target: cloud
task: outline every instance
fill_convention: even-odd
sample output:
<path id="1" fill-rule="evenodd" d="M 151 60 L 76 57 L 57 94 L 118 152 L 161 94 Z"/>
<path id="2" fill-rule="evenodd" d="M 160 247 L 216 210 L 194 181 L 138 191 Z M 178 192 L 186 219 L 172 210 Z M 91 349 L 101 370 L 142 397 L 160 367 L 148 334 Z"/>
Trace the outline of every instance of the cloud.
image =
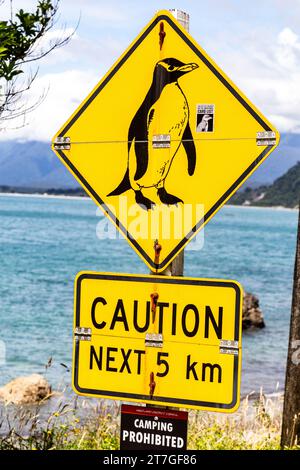
<path id="1" fill-rule="evenodd" d="M 282 132 L 300 132 L 299 120 L 300 88 L 300 43 L 298 35 L 291 28 L 285 27 L 277 33 L 276 41 L 272 41 L 270 37 L 266 37 L 260 42 L 260 46 L 254 42 L 255 32 L 251 33 L 252 40 L 248 37 L 239 50 L 233 48 L 229 41 L 223 41 L 223 46 L 215 58 L 224 70 L 248 97 L 270 120 Z M 38 109 L 28 116 L 28 125 L 24 128 L 11 132 L 0 133 L 0 139 L 15 138 L 45 140 L 49 140 L 100 79 L 112 62 L 112 55 L 115 60 L 122 51 L 123 47 L 119 41 L 108 42 L 104 39 L 93 47 L 91 43 L 76 34 L 71 43 L 45 59 L 47 65 L 65 63 L 69 66 L 72 62 L 78 67 L 70 70 L 44 74 L 38 78 L 27 97 L 28 101 L 34 102 L 37 96 L 41 95 L 43 91 L 49 89 L 46 99 Z M 85 59 L 90 67 L 83 71 L 79 68 Z M 95 56 L 100 67 L 94 68 L 95 63 Z"/>
<path id="2" fill-rule="evenodd" d="M 81 37 L 76 31 L 68 44 L 62 47 L 57 49 L 52 53 L 46 56 L 40 63 L 42 67 L 52 67 L 54 66 L 62 68 L 67 67 L 69 68 L 71 63 L 77 68 L 88 69 L 96 67 L 104 72 L 119 56 L 123 52 L 124 46 L 121 41 L 109 35 L 103 35 L 97 42 Z M 51 31 L 51 37 L 47 36 L 44 41 L 43 48 L 52 41 L 66 37 L 72 32 L 71 28 L 64 31 Z"/>
<path id="3" fill-rule="evenodd" d="M 139 5 L 138 1 L 127 0 L 126 2 L 121 2 L 118 0 L 110 0 L 110 3 L 105 0 L 61 0 L 59 6 L 59 19 L 64 22 L 66 18 L 72 22 L 75 20 L 77 21 L 80 15 L 90 23 L 98 22 L 96 23 L 101 26 L 118 27 L 123 24 L 129 25 L 132 14 L 132 9 L 136 9 Z M 31 12 L 35 11 L 37 6 L 38 0 L 13 0 L 12 7 L 14 13 L 21 9 Z M 11 6 L 9 0 L 4 0 L 3 5 L 0 0 L 1 14 L 2 18 L 9 19 L 11 15 Z"/>
<path id="4" fill-rule="evenodd" d="M 282 132 L 288 132 L 299 133 L 300 131 L 300 127 L 298 119 L 294 119 L 290 117 L 283 116 L 281 115 L 271 114 L 270 113 L 269 118 L 272 123 L 276 123 L 277 128 Z"/>
<path id="5" fill-rule="evenodd" d="M 183 2 L 184 7 L 191 12 L 192 33 L 214 58 L 219 65 L 259 109 L 282 131 L 300 132 L 299 124 L 300 120 L 300 39 L 296 29 L 288 19 L 293 14 L 300 16 L 300 0 L 267 0 L 261 7 L 264 12 L 270 11 L 270 22 L 266 26 L 266 20 L 257 15 L 258 2 L 250 2 L 246 7 L 231 0 L 214 0 L 203 7 L 187 6 L 189 2 Z M 61 19 L 68 19 L 68 24 L 75 25 L 81 8 L 82 16 L 80 24 L 70 43 L 44 58 L 40 63 L 40 75 L 29 95 L 32 100 L 50 86 L 48 95 L 44 103 L 35 112 L 28 116 L 29 124 L 25 129 L 5 135 L 15 138 L 16 134 L 31 138 L 48 139 L 53 134 L 90 90 L 128 45 L 135 33 L 135 29 L 140 30 L 145 18 L 151 17 L 150 10 L 161 7 L 163 2 L 155 0 L 150 4 L 129 0 L 123 3 L 112 0 L 108 3 L 103 0 L 64 0 L 61 4 Z M 71 32 L 71 28 L 65 29 L 60 28 L 49 32 L 45 41 L 53 40 Z M 36 0 L 15 0 L 14 4 L 16 8 L 23 4 L 24 8 L 32 9 Z M 207 21 L 211 13 L 215 11 L 214 24 L 210 25 Z M 291 8 L 293 3 L 297 5 L 296 9 Z M 45 124 L 45 115 L 50 116 Z M 276 6 L 270 10 L 272 3 Z"/>
<path id="6" fill-rule="evenodd" d="M 264 35 L 258 30 L 242 33 L 238 37 L 232 38 L 226 36 L 222 38 L 222 48 L 218 49 L 214 45 L 207 43 L 213 51 L 216 61 L 245 94 L 270 120 L 281 132 L 300 132 L 300 83 L 300 38 L 291 28 L 287 26 L 278 31 L 276 35 L 269 31 Z"/>
<path id="7" fill-rule="evenodd" d="M 9 123 L 10 129 L 0 132 L 0 140 L 16 139 L 23 140 L 39 140 L 50 141 L 53 136 L 70 116 L 95 85 L 99 78 L 91 71 L 72 70 L 64 72 L 47 74 L 36 79 L 32 88 L 23 99 L 30 104 L 35 102 L 38 97 L 48 90 L 45 98 L 41 105 L 32 113 L 29 113 L 26 119 L 28 124 L 24 127 L 16 128 L 22 126 L 23 120 L 22 119 Z"/>
<path id="8" fill-rule="evenodd" d="M 126 23 L 130 21 L 130 8 L 123 4 L 111 2 L 110 1 L 111 5 L 106 4 L 108 3 L 99 2 L 99 0 L 90 0 L 83 5 L 82 0 L 65 0 L 65 7 L 73 9 L 77 5 L 79 10 L 82 9 L 82 13 L 88 18 L 95 20 L 102 23 L 109 23 L 114 25 L 117 23 Z"/>
<path id="9" fill-rule="evenodd" d="M 279 33 L 278 38 L 278 44 L 285 46 L 295 46 L 298 48 L 299 48 L 298 41 L 298 37 L 290 28 L 286 27 Z"/>
<path id="10" fill-rule="evenodd" d="M 257 95 L 259 103 L 263 104 L 270 115 L 273 115 L 274 121 L 282 131 L 299 132 L 300 102 L 300 45 L 299 36 L 288 27 L 286 27 L 278 33 L 275 43 L 269 43 L 269 47 L 266 48 L 264 54 L 259 57 L 260 66 L 257 71 L 257 78 L 249 81 L 248 86 Z"/>

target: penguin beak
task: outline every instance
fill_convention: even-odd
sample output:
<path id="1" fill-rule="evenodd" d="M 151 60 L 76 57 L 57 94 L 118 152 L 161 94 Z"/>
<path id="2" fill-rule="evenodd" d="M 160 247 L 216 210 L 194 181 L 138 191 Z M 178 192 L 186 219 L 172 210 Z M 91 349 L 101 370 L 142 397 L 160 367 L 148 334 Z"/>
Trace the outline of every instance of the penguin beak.
<path id="1" fill-rule="evenodd" d="M 199 66 L 195 63 L 188 63 L 190 64 L 185 64 L 177 68 L 179 69 L 176 69 L 182 73 L 185 73 L 190 72 L 198 68 Z"/>

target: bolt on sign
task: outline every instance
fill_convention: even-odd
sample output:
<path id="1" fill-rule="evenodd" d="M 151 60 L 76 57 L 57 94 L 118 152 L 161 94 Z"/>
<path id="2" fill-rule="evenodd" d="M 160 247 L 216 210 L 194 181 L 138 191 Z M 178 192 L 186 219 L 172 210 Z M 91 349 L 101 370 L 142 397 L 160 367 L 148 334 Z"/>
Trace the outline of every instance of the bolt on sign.
<path id="1" fill-rule="evenodd" d="M 74 332 L 73 387 L 78 394 L 166 406 L 192 408 L 224 412 L 233 412 L 238 408 L 241 364 L 241 307 L 242 291 L 240 285 L 234 281 L 187 278 L 120 274 L 104 274 L 84 272 L 78 274 L 75 283 L 75 311 Z"/>
<path id="2" fill-rule="evenodd" d="M 279 141 L 279 133 L 231 81 L 168 11 L 160 11 L 148 24 L 54 137 L 53 150 L 140 256 L 153 271 L 161 272 L 276 147 Z M 160 245 L 160 251 L 155 253 L 154 245 Z"/>

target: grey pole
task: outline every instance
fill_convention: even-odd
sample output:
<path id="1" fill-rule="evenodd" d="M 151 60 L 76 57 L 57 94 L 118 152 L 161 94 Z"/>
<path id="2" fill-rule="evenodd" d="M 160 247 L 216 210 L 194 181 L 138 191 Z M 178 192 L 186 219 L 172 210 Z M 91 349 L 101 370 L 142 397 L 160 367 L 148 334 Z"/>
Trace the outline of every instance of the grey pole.
<path id="1" fill-rule="evenodd" d="M 183 249 L 164 271 L 158 274 L 164 276 L 183 276 L 184 268 L 184 252 Z M 189 32 L 189 15 L 181 10 L 175 9 L 171 9 L 169 10 L 182 26 Z M 155 241 L 154 246 L 155 253 L 159 255 L 161 247 L 157 241 Z M 150 378 L 150 391 L 153 386 L 155 389 L 155 384 L 154 377 L 153 373 L 151 373 Z M 153 293 L 152 301 L 155 304 L 152 304 L 155 312 L 157 299 Z M 156 273 L 150 271 L 150 275 L 156 275 Z M 151 405 L 151 406 L 160 408 L 160 406 L 156 405 Z M 173 407 L 166 407 L 171 409 Z"/>
<path id="2" fill-rule="evenodd" d="M 172 262 L 160 275 L 175 276 L 183 276 L 184 268 L 184 251 L 182 250 Z M 189 22 L 190 18 L 188 13 L 182 11 L 177 9 L 171 9 L 169 10 L 181 25 L 189 32 Z"/>
<path id="3" fill-rule="evenodd" d="M 293 296 L 291 314 L 290 332 L 286 374 L 284 402 L 282 425 L 281 444 L 281 448 L 290 447 L 300 443 L 300 203 L 299 206 L 299 212 L 298 229 L 294 275 Z"/>

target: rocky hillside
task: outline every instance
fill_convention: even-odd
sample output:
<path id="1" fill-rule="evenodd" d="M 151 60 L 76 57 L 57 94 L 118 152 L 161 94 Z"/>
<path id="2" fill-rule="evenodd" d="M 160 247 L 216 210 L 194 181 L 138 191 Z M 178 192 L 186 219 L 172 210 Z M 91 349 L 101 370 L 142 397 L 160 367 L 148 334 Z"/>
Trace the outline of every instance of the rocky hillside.
<path id="1" fill-rule="evenodd" d="M 234 195 L 230 200 L 230 204 L 241 205 L 266 206 L 281 206 L 289 208 L 294 208 L 299 205 L 300 195 L 300 162 L 299 162 L 291 168 L 282 176 L 278 178 L 269 186 L 261 186 L 257 188 L 252 188 L 248 187 L 243 191 L 241 191 Z"/>

